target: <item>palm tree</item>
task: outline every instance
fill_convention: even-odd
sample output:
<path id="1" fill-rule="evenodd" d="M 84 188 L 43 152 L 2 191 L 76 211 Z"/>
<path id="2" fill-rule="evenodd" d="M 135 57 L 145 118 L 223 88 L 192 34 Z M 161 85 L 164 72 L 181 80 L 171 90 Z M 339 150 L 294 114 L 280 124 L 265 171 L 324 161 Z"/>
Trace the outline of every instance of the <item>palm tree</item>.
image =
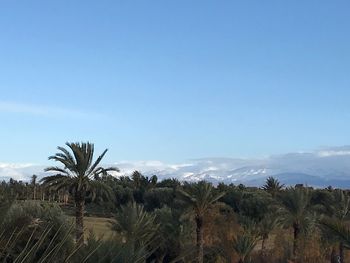
<path id="1" fill-rule="evenodd" d="M 348 195 L 344 193 L 345 192 L 341 190 L 337 190 L 335 193 L 335 216 L 342 222 L 349 217 L 350 209 L 350 199 Z M 340 263 L 344 263 L 344 242 L 341 240 L 339 244 L 339 249 Z"/>
<path id="2" fill-rule="evenodd" d="M 281 220 L 277 214 L 269 212 L 264 217 L 259 223 L 258 228 L 259 226 L 259 233 L 261 237 L 262 241 L 261 248 L 261 253 L 264 257 L 265 256 L 266 246 L 265 242 L 269 237 L 270 233 L 277 227 L 280 225 L 281 221 Z"/>
<path id="3" fill-rule="evenodd" d="M 276 178 L 269 176 L 266 180 L 266 182 L 262 188 L 263 189 L 272 195 L 272 197 L 276 197 L 277 193 L 281 191 L 284 187 L 285 185 L 280 183 Z"/>
<path id="4" fill-rule="evenodd" d="M 324 204 L 325 207 L 330 217 L 327 221 L 323 220 L 321 220 L 321 225 L 326 225 L 326 229 L 330 229 L 329 224 L 331 223 L 334 225 L 338 225 L 338 227 L 344 225 L 344 221 L 349 218 L 350 210 L 350 199 L 348 195 L 342 190 L 338 189 L 333 192 L 332 199 L 328 202 Z M 340 263 L 344 263 L 344 240 L 343 238 L 339 238 L 339 234 L 334 235 L 337 237 L 339 244 L 339 251 Z"/>
<path id="5" fill-rule="evenodd" d="M 204 217 L 206 213 L 213 204 L 225 194 L 224 192 L 218 193 L 218 194 L 214 192 L 214 189 L 211 184 L 204 181 L 198 182 L 200 183 L 190 185 L 187 191 L 179 190 L 180 195 L 185 202 L 191 207 L 194 213 L 195 220 L 196 226 L 196 236 L 197 258 L 197 262 L 202 263 L 203 261 L 203 247 L 204 243 L 203 228 L 203 223 Z"/>
<path id="6" fill-rule="evenodd" d="M 323 217 L 320 221 L 320 224 L 323 228 L 323 230 L 330 234 L 338 239 L 340 243 L 339 246 L 339 262 L 342 263 L 344 262 L 344 248 L 349 249 L 350 249 L 350 230 L 348 226 L 342 221 L 334 218 Z"/>
<path id="7" fill-rule="evenodd" d="M 31 179 L 31 183 L 33 188 L 33 200 L 36 200 L 36 193 L 37 179 L 37 175 L 34 174 Z"/>
<path id="8" fill-rule="evenodd" d="M 142 205 L 137 204 L 133 202 L 125 206 L 122 206 L 119 210 L 119 212 L 114 215 L 114 221 L 111 221 L 112 229 L 118 232 L 121 238 L 121 242 L 125 244 L 125 246 L 129 247 L 130 251 L 134 252 L 143 247 L 149 249 L 148 253 L 150 254 L 155 251 L 158 246 L 156 241 L 158 237 L 157 234 L 159 226 L 155 221 L 157 216 L 154 214 L 147 213 Z"/>
<path id="9" fill-rule="evenodd" d="M 45 169 L 46 172 L 53 172 L 56 174 L 45 177 L 41 180 L 45 186 L 58 190 L 68 188 L 73 195 L 76 208 L 76 240 L 79 245 L 84 244 L 84 222 L 83 224 L 84 213 L 85 197 L 88 192 L 94 192 L 98 189 L 103 190 L 108 193 L 111 189 L 100 180 L 97 180 L 100 175 L 107 174 L 111 171 L 118 171 L 118 169 L 113 167 L 105 168 L 98 166 L 108 150 L 106 149 L 93 163 L 94 149 L 94 144 L 88 142 L 86 143 L 66 143 L 66 145 L 70 150 L 70 151 L 63 147 L 57 147 L 60 152 L 48 158 L 61 163 L 64 167 L 53 166 Z"/>
<path id="10" fill-rule="evenodd" d="M 257 244 L 258 240 L 257 236 L 249 232 L 244 231 L 244 232 L 237 235 L 233 240 L 233 247 L 235 251 L 238 255 L 239 259 L 238 263 L 244 263 L 246 258 L 247 258 Z"/>
<path id="11" fill-rule="evenodd" d="M 184 246 L 184 245 L 180 240 L 180 234 L 184 232 L 181 224 L 179 215 L 173 210 L 167 206 L 163 206 L 162 208 L 158 208 L 153 211 L 156 216 L 156 222 L 158 222 L 159 226 L 158 232 L 159 238 L 158 242 L 159 246 L 157 250 L 154 254 L 155 254 L 157 263 L 163 263 L 166 256 L 168 256 L 167 260 L 170 260 L 172 254 L 177 256 L 176 258 L 181 254 L 180 249 L 181 251 L 181 245 Z"/>
<path id="12" fill-rule="evenodd" d="M 158 226 L 155 222 L 156 215 L 154 214 L 147 213 L 144 209 L 143 205 L 138 204 L 134 202 L 121 207 L 118 212 L 114 216 L 115 221 L 112 221 L 112 229 L 118 232 L 121 236 L 124 242 L 132 242 L 136 240 L 144 241 L 152 239 L 157 231 Z"/>
<path id="13" fill-rule="evenodd" d="M 348 195 L 342 190 L 338 189 L 339 190 L 335 190 L 334 195 L 334 202 L 332 202 L 333 209 L 333 215 L 337 218 L 342 221 L 348 218 L 350 213 L 350 199 Z"/>
<path id="14" fill-rule="evenodd" d="M 298 241 L 301 231 L 307 227 L 307 223 L 309 219 L 310 197 L 309 191 L 304 188 L 289 188 L 285 193 L 285 194 L 282 198 L 282 203 L 284 206 L 284 214 L 282 219 L 287 226 L 293 226 L 293 255 L 295 258 L 298 248 Z"/>

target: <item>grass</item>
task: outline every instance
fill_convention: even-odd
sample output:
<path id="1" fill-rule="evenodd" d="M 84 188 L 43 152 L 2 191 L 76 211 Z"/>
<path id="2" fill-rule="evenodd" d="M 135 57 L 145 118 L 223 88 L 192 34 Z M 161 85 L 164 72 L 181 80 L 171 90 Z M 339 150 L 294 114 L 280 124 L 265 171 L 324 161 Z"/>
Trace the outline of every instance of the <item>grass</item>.
<path id="1" fill-rule="evenodd" d="M 85 236 L 88 237 L 89 233 L 92 231 L 97 238 L 108 239 L 114 236 L 114 232 L 111 230 L 111 226 L 110 222 L 114 219 L 109 218 L 99 217 L 95 217 L 91 216 L 89 217 L 85 216 L 84 218 Z M 69 217 L 72 219 L 72 222 L 76 221 L 74 217 Z"/>

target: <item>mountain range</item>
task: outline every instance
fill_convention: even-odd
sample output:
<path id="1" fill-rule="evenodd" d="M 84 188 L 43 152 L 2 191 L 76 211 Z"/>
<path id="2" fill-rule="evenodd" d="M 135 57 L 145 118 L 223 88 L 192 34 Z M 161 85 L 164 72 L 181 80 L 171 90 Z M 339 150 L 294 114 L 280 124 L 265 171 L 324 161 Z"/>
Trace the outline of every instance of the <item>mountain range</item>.
<path id="1" fill-rule="evenodd" d="M 350 188 L 350 146 L 326 148 L 310 152 L 302 152 L 274 155 L 263 158 L 250 159 L 234 158 L 209 158 L 193 159 L 186 162 L 174 164 L 165 163 L 160 161 L 120 161 L 112 164 L 120 169 L 120 172 L 114 176 L 129 175 L 136 170 L 148 176 L 156 174 L 159 179 L 172 178 L 177 178 L 181 180 L 193 181 L 206 180 L 216 184 L 220 182 L 238 184 L 242 183 L 251 186 L 261 186 L 269 175 L 277 178 L 286 185 L 294 185 L 298 183 L 316 187 L 326 187 L 330 185 L 334 187 L 345 188 Z M 28 180 L 32 174 L 37 174 L 40 178 L 46 174 L 43 171 L 45 165 L 25 164 L 16 164 L 0 163 L 0 179 L 7 180 L 11 178 L 19 180 Z"/>

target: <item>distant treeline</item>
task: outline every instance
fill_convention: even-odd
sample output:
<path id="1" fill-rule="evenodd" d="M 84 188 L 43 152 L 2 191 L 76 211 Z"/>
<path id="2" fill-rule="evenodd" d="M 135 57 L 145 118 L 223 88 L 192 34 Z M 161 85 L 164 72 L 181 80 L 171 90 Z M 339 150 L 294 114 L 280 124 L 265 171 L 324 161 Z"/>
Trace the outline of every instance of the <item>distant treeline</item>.
<path id="1" fill-rule="evenodd" d="M 147 177 L 136 171 L 129 177 L 114 177 L 109 173 L 118 169 L 114 167 L 103 168 L 99 164 L 106 153 L 106 150 L 95 161 L 93 157 L 94 148 L 92 143 L 73 143 L 59 148 L 59 152 L 50 158 L 61 165 L 47 168 L 48 176 L 38 182 L 34 175 L 28 183 L 11 180 L 2 182 L 0 186 L 1 214 L 0 243 L 0 260 L 4 262 L 181 262 L 255 262 L 260 263 L 298 262 L 302 263 L 345 262 L 349 259 L 350 238 L 349 221 L 350 202 L 349 191 L 328 187 L 324 189 L 315 189 L 301 185 L 286 187 L 275 178 L 269 177 L 261 187 L 246 187 L 242 185 L 228 185 L 221 183 L 216 186 L 204 181 L 195 183 L 183 182 L 173 179 L 157 180 L 157 176 Z M 107 238 L 99 237 L 93 232 L 87 232 L 84 225 L 84 217 L 97 216 L 107 218 L 110 222 L 110 231 L 114 236 Z M 74 225 L 66 216 L 75 216 Z"/>

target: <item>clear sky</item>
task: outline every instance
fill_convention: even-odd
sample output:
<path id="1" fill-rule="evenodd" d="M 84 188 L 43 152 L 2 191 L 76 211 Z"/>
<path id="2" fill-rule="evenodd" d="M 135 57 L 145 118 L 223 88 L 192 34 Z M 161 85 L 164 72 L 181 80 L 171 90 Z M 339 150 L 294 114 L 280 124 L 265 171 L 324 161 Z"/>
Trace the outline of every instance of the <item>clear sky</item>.
<path id="1" fill-rule="evenodd" d="M 0 5 L 0 162 L 24 162 L 45 163 L 57 146 L 69 141 L 94 141 L 98 150 L 111 149 L 105 161 L 132 160 L 151 160 L 174 161 L 205 157 L 256 157 L 279 153 L 313 149 L 323 146 L 349 145 L 350 131 L 350 1 L 295 0 L 257 1 L 116 1 L 21 1 L 3 0 Z"/>

